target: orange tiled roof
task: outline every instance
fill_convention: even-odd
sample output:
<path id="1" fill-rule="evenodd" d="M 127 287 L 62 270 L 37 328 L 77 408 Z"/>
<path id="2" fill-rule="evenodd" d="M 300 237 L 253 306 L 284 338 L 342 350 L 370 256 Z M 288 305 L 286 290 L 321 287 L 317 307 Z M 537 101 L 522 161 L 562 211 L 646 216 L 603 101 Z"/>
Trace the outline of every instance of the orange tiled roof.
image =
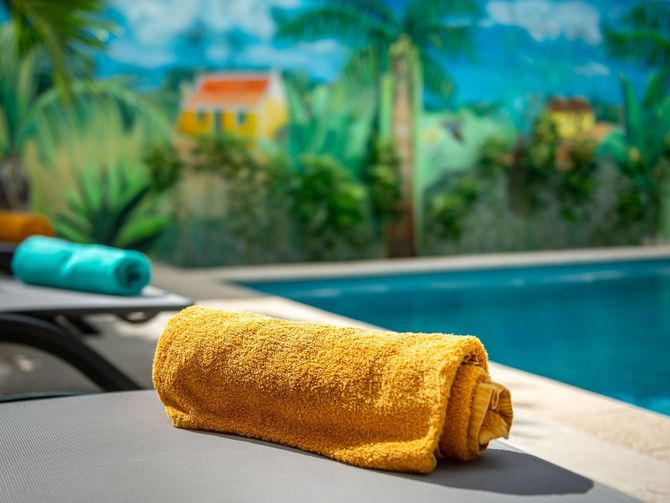
<path id="1" fill-rule="evenodd" d="M 587 112 L 591 110 L 590 105 L 586 99 L 582 97 L 577 97 L 567 98 L 555 97 L 549 103 L 549 110 L 556 112 L 567 112 L 571 113 L 582 112 Z"/>
<path id="2" fill-rule="evenodd" d="M 250 108 L 259 103 L 265 95 L 270 85 L 271 75 L 254 75 L 216 74 L 202 77 L 199 81 L 198 86 L 186 102 L 186 108 L 202 106 L 207 107 L 223 107 L 230 106 Z"/>

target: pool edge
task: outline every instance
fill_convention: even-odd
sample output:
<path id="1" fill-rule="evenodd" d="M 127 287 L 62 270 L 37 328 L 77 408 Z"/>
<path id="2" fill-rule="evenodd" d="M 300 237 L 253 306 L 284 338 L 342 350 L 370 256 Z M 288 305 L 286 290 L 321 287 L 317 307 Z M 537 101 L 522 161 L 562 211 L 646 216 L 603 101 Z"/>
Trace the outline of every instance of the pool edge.
<path id="1" fill-rule="evenodd" d="M 371 276 L 389 273 L 415 273 L 437 271 L 473 270 L 480 269 L 594 263 L 610 261 L 649 260 L 670 258 L 670 245 L 663 245 L 636 247 L 597 248 L 525 252 L 519 252 L 429 257 L 418 257 L 406 259 L 391 259 L 337 262 L 274 264 L 212 268 L 198 270 L 217 275 L 218 279 L 228 282 L 242 282 L 292 280 L 329 277 L 333 278 L 351 276 Z"/>

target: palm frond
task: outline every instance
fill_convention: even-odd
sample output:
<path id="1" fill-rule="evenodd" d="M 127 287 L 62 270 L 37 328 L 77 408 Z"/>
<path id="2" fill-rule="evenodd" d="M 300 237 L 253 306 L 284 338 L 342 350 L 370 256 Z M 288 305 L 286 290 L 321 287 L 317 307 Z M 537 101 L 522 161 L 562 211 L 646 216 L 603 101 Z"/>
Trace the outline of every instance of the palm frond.
<path id="1" fill-rule="evenodd" d="M 425 89 L 436 98 L 444 101 L 450 98 L 453 94 L 455 90 L 455 85 L 451 77 L 441 64 L 426 51 L 422 51 L 420 55 L 422 66 L 423 80 Z"/>
<path id="2" fill-rule="evenodd" d="M 395 12 L 389 7 L 387 3 L 382 0 L 332 0 L 328 3 L 331 5 L 339 3 L 340 4 L 354 7 L 359 10 L 365 12 L 370 16 L 385 24 L 394 25 L 399 28 L 399 19 Z"/>
<path id="3" fill-rule="evenodd" d="M 21 134 L 29 121 L 29 115 L 31 107 L 36 95 L 37 67 L 37 50 L 31 51 L 22 58 L 18 58 L 15 51 L 16 41 L 13 34 L 15 30 L 11 25 L 0 27 L 0 112 L 3 132 L 0 142 L 3 146 L 0 154 L 6 155 L 10 152 L 16 152 L 20 150 L 20 145 Z"/>
<path id="4" fill-rule="evenodd" d="M 68 87 L 73 78 L 90 77 L 93 64 L 93 52 L 102 48 L 108 32 L 113 26 L 111 22 L 101 19 L 100 14 L 105 6 L 104 0 L 69 0 L 65 2 L 49 0 L 7 0 L 11 20 L 14 27 L 17 44 L 16 49 L 20 55 L 24 55 L 37 48 L 42 48 L 46 54 L 56 82 L 60 90 L 68 95 Z"/>
<path id="5" fill-rule="evenodd" d="M 433 48 L 442 53 L 450 55 L 458 55 L 464 53 L 468 56 L 472 56 L 472 51 L 474 47 L 472 40 L 472 27 L 465 25 L 457 25 L 437 24 L 433 22 L 420 25 L 417 33 L 413 34 L 413 38 L 420 48 Z"/>
<path id="6" fill-rule="evenodd" d="M 629 143 L 636 146 L 640 144 L 640 140 L 644 126 L 642 122 L 641 110 L 637 101 L 634 90 L 631 83 L 623 74 L 620 79 L 622 91 L 624 110 L 624 122 L 625 132 Z"/>
<path id="7" fill-rule="evenodd" d="M 414 32 L 418 31 L 418 27 L 427 23 L 442 23 L 451 18 L 452 21 L 466 21 L 471 22 L 481 17 L 482 13 L 481 9 L 475 0 L 412 0 L 407 7 L 405 19 L 406 28 L 410 31 Z"/>
<path id="8" fill-rule="evenodd" d="M 649 29 L 664 33 L 670 33 L 670 8 L 666 3 L 660 2 L 646 2 L 633 6 L 621 19 L 622 23 L 635 29 Z"/>
<path id="9" fill-rule="evenodd" d="M 373 38 L 385 38 L 392 39 L 395 34 L 390 26 L 363 9 L 358 9 L 351 5 L 343 3 L 330 3 L 317 7 L 311 8 L 290 16 L 275 13 L 275 18 L 278 24 L 278 28 L 275 36 L 280 39 L 307 41 L 315 41 L 330 38 L 341 40 L 347 43 L 358 44 Z"/>
<path id="10" fill-rule="evenodd" d="M 606 27 L 604 31 L 607 51 L 611 57 L 627 59 L 637 62 L 641 64 L 654 67 L 670 65 L 670 38 L 661 32 L 651 29 L 638 29 L 634 31 L 621 31 Z"/>
<path id="11" fill-rule="evenodd" d="M 72 97 L 70 103 L 64 103 L 58 90 L 53 88 L 43 93 L 33 102 L 25 121 L 25 127 L 21 129 L 18 141 L 23 142 L 30 138 L 39 137 L 39 153 L 42 158 L 74 130 L 82 130 L 89 121 L 101 110 L 106 110 L 125 119 L 126 127 L 129 131 L 137 122 L 142 124 L 143 132 L 148 140 L 157 140 L 169 137 L 170 131 L 169 123 L 163 111 L 149 99 L 142 95 L 132 91 L 122 79 L 106 79 L 94 82 L 84 81 L 76 81 L 70 87 Z M 62 127 L 66 124 L 70 127 Z"/>
<path id="12" fill-rule="evenodd" d="M 670 86 L 670 69 L 665 68 L 651 75 L 646 87 L 643 102 L 643 107 L 651 110 L 655 108 L 663 102 L 669 94 L 668 90 Z"/>
<path id="13" fill-rule="evenodd" d="M 377 78 L 382 71 L 382 60 L 384 48 L 374 45 L 369 45 L 353 51 L 341 70 L 341 78 L 342 84 L 354 93 L 358 90 L 376 85 Z"/>
<path id="14" fill-rule="evenodd" d="M 319 86 L 306 95 L 295 92 L 289 82 L 286 87 L 289 105 L 290 120 L 286 146 L 290 158 L 294 160 L 305 154 L 320 155 L 328 155 L 336 160 L 353 173 L 357 170 L 364 155 L 371 132 L 375 109 L 372 86 L 358 88 L 356 94 L 352 95 L 346 82 L 338 82 Z"/>

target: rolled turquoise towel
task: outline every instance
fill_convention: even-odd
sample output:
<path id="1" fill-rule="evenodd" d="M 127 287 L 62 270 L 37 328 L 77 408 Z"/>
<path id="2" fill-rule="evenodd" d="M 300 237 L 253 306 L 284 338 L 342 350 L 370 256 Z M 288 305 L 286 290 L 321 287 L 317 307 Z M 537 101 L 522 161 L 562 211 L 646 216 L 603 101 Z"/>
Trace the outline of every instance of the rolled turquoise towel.
<path id="1" fill-rule="evenodd" d="M 151 264 L 148 258 L 140 252 L 119 249 L 100 245 L 79 244 L 41 236 L 33 236 L 23 241 L 15 250 L 11 265 L 14 276 L 25 283 L 67 289 L 118 295 L 137 295 L 151 281 Z"/>

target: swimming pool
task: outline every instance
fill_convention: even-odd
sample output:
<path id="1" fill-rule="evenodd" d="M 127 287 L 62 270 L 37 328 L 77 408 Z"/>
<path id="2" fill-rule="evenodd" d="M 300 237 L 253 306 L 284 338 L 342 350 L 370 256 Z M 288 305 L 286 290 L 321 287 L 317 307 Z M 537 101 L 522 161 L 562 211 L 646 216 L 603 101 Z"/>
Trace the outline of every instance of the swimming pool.
<path id="1" fill-rule="evenodd" d="M 243 284 L 264 292 L 282 296 L 339 314 L 397 331 L 446 332 L 477 335 L 484 343 L 492 360 L 600 393 L 662 413 L 670 416 L 670 259 L 495 269 L 466 270 L 372 276 L 343 277 L 285 281 L 247 282 Z"/>

